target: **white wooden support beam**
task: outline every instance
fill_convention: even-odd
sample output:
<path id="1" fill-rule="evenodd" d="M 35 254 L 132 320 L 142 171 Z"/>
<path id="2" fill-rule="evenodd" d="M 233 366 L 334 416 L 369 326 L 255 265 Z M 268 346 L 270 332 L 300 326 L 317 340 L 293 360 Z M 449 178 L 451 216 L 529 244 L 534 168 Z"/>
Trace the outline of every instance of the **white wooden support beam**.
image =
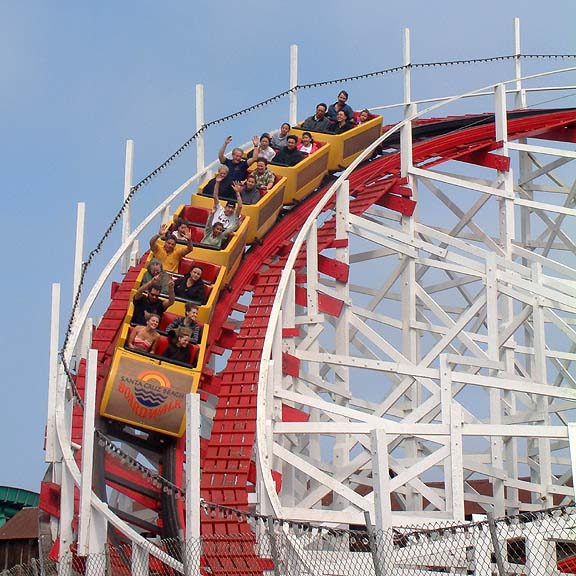
<path id="1" fill-rule="evenodd" d="M 411 67 L 410 69 L 411 61 L 411 55 L 410 32 L 410 28 L 405 28 L 403 31 L 403 65 L 406 67 L 404 71 L 404 102 L 405 106 L 409 105 L 411 102 Z M 405 117 L 407 112 L 407 107 L 405 107 Z"/>
<path id="2" fill-rule="evenodd" d="M 85 219 L 85 203 L 81 202 L 77 206 L 76 237 L 74 260 L 73 281 L 72 304 L 73 306 L 75 301 L 77 292 L 79 288 L 82 270 L 84 237 Z M 80 300 L 77 305 L 80 306 Z"/>
<path id="3" fill-rule="evenodd" d="M 205 167 L 205 138 L 204 131 L 200 131 L 201 129 L 205 122 L 204 117 L 204 85 L 199 83 L 200 84 L 196 84 L 196 131 L 199 132 L 196 141 L 196 164 L 197 172 L 202 172 Z"/>
<path id="4" fill-rule="evenodd" d="M 130 139 L 126 141 L 125 168 L 123 198 L 125 202 L 129 196 L 131 191 L 133 179 L 134 141 Z M 130 235 L 131 221 L 131 207 L 129 203 L 125 208 L 122 217 L 122 222 L 121 243 L 124 244 Z M 130 248 L 124 254 L 122 260 L 122 273 L 126 273 L 131 264 L 130 261 Z"/>
<path id="5" fill-rule="evenodd" d="M 79 515 L 78 552 L 81 556 L 104 554 L 105 546 L 107 539 L 107 523 L 91 505 L 94 451 L 95 413 L 98 352 L 92 348 L 88 352 L 86 371 L 86 381 L 84 403 L 83 433 Z M 92 569 L 92 575 L 104 574 L 105 568 L 105 563 L 94 562 Z"/>
<path id="6" fill-rule="evenodd" d="M 289 121 L 291 126 L 297 125 L 297 95 L 296 88 L 298 84 L 298 46 L 294 44 L 290 46 L 290 73 L 289 86 L 291 91 L 289 98 Z"/>
<path id="7" fill-rule="evenodd" d="M 48 389 L 48 405 L 46 435 L 45 462 L 50 463 L 55 463 L 59 458 L 60 452 L 57 447 L 56 424 L 55 420 L 56 416 L 56 391 L 58 379 L 58 352 L 59 332 L 60 310 L 60 284 L 54 283 L 52 286 L 52 301 L 51 314 L 50 337 L 49 366 Z"/>
<path id="8" fill-rule="evenodd" d="M 317 226 L 312 226 L 307 236 L 306 243 L 306 247 L 307 257 L 306 261 L 307 279 L 307 314 L 315 315 L 318 314 L 318 256 L 317 233 Z"/>
<path id="9" fill-rule="evenodd" d="M 186 396 L 186 518 L 186 536 L 184 566 L 186 576 L 200 576 L 200 571 L 200 487 L 200 428 L 201 424 L 200 405 L 200 395 L 191 393 Z"/>
<path id="10" fill-rule="evenodd" d="M 516 90 L 515 95 L 515 109 L 522 109 L 526 108 L 526 92 L 522 89 L 521 53 L 520 30 L 520 18 L 516 17 L 514 20 L 514 56 L 515 76 L 516 80 L 515 85 Z"/>

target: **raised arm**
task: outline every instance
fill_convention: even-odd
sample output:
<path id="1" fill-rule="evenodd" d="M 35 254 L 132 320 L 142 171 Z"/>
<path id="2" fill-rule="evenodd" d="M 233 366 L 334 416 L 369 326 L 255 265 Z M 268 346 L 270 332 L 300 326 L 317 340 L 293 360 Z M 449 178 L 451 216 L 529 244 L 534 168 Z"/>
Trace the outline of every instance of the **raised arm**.
<path id="1" fill-rule="evenodd" d="M 241 190 L 239 191 L 238 192 L 235 188 L 237 202 L 235 211 L 235 215 L 239 218 L 240 218 L 243 206 L 243 203 L 241 195 Z M 242 188 L 240 189 L 243 189 L 243 185 Z"/>
<path id="2" fill-rule="evenodd" d="M 190 252 L 194 249 L 192 234 L 190 228 L 186 228 L 188 229 L 184 232 L 184 235 L 187 241 L 187 244 L 188 252 Z"/>
<path id="3" fill-rule="evenodd" d="M 226 159 L 225 154 L 226 148 L 230 143 L 232 140 L 232 136 L 227 136 L 219 151 L 218 156 L 219 160 L 221 164 L 225 164 Z"/>
<path id="4" fill-rule="evenodd" d="M 213 194 L 213 205 L 216 209 L 219 203 L 219 198 L 220 184 L 224 179 L 223 175 L 217 174 L 215 178 L 215 182 Z"/>
<path id="5" fill-rule="evenodd" d="M 159 284 L 161 280 L 160 274 L 153 277 L 147 282 L 142 284 L 137 290 L 134 296 L 134 301 L 141 299 L 145 292 L 146 292 L 155 284 Z"/>
<path id="6" fill-rule="evenodd" d="M 159 232 L 152 237 L 151 238 L 149 242 L 150 249 L 154 252 L 156 245 L 157 240 L 164 234 L 166 230 L 168 225 L 164 224 L 162 224 L 160 228 Z"/>
<path id="7" fill-rule="evenodd" d="M 162 302 L 162 304 L 165 310 L 171 306 L 175 301 L 174 280 L 172 276 L 169 276 L 168 285 L 168 299 Z"/>

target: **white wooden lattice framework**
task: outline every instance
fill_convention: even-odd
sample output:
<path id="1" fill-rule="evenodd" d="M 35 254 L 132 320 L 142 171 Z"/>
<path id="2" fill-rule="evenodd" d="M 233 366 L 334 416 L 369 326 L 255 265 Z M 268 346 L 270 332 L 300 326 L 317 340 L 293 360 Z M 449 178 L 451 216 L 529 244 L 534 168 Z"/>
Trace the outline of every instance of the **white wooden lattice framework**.
<path id="1" fill-rule="evenodd" d="M 505 85 L 495 88 L 496 140 L 503 143 L 497 153 L 511 158 L 510 170 L 503 172 L 451 162 L 427 170 L 412 165 L 409 119 L 416 113 L 412 105 L 406 107 L 407 122 L 402 129 L 402 167 L 419 205 L 411 218 L 374 207 L 360 217 L 348 212 L 348 169 L 325 197 L 336 193 L 336 239 L 349 239 L 348 246 L 323 253 L 350 266 L 349 283 L 336 282 L 318 272 L 317 230 L 325 219 L 319 206 L 304 225 L 287 266 L 272 316 L 260 379 L 258 441 L 260 502 L 264 511 L 283 518 L 340 524 L 363 524 L 365 511 L 369 511 L 379 527 L 449 519 L 464 520 L 466 501 L 498 516 L 542 508 L 574 498 L 569 440 L 576 401 L 576 208 L 575 151 L 565 144 L 535 140 L 507 141 Z M 318 293 L 322 292 L 345 302 L 338 318 L 319 313 Z M 295 305 L 296 276 L 306 273 L 307 307 Z M 308 420 L 301 422 L 282 422 L 282 405 L 298 409 Z M 295 358 L 299 364 L 298 376 L 283 374 L 282 353 Z M 293 270 L 299 250 L 306 250 L 306 268 Z M 282 489 L 277 495 L 270 471 L 282 473 Z"/>

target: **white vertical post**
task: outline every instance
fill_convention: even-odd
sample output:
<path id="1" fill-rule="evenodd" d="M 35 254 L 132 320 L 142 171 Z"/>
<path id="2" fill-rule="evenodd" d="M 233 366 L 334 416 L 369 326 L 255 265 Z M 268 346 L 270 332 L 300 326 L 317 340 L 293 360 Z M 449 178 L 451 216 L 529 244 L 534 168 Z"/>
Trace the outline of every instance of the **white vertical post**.
<path id="1" fill-rule="evenodd" d="M 55 413 L 56 409 L 56 391 L 58 376 L 58 347 L 59 337 L 60 305 L 60 284 L 54 283 L 52 286 L 52 299 L 51 316 L 50 339 L 49 368 L 47 424 L 46 437 L 46 447 L 45 462 L 56 462 L 58 453 L 57 446 Z"/>
<path id="2" fill-rule="evenodd" d="M 84 409 L 80 495 L 78 550 L 80 556 L 90 555 L 88 573 L 94 576 L 105 574 L 106 564 L 104 560 L 105 545 L 107 540 L 107 523 L 100 513 L 91 507 L 94 448 L 94 424 L 96 405 L 97 365 L 98 357 L 96 349 L 89 349 L 88 354 L 86 372 L 86 381 L 84 401 Z"/>
<path id="3" fill-rule="evenodd" d="M 126 141 L 126 145 L 125 168 L 123 197 L 124 201 L 128 198 L 132 186 L 133 176 L 133 167 L 134 141 L 130 139 Z M 125 243 L 130 234 L 131 223 L 130 216 L 130 205 L 127 205 L 122 216 L 122 231 L 121 240 L 123 245 Z M 122 273 L 126 273 L 130 265 L 130 256 L 131 250 L 127 250 L 124 254 L 122 260 Z"/>
<path id="4" fill-rule="evenodd" d="M 392 517 L 390 491 L 389 460 L 388 455 L 388 444 L 386 431 L 383 428 L 373 429 L 371 434 L 372 470 L 374 489 L 375 523 L 377 530 L 387 530 L 392 525 Z"/>
<path id="5" fill-rule="evenodd" d="M 336 295 L 342 302 L 346 303 L 336 321 L 336 339 L 335 346 L 337 355 L 346 357 L 350 355 L 351 310 L 348 304 L 350 300 L 349 289 L 349 283 L 338 281 L 336 285 Z M 345 180 L 336 191 L 336 238 L 343 240 L 348 240 L 349 217 L 349 181 Z M 340 434 L 336 436 L 333 451 L 334 456 L 333 460 L 335 468 L 342 469 L 350 466 L 350 454 L 353 444 L 351 436 Z M 336 388 L 342 391 L 342 397 L 337 400 L 338 404 L 345 406 L 349 404 L 346 396 L 349 392 L 350 370 L 346 365 L 335 368 L 334 374 Z M 335 257 L 336 261 L 349 265 L 349 247 L 347 246 L 337 247 Z M 334 505 L 336 509 L 345 509 L 349 503 L 342 496 L 334 495 Z"/>
<path id="6" fill-rule="evenodd" d="M 410 69 L 411 61 L 410 36 L 410 28 L 405 28 L 403 32 L 403 65 L 406 67 L 404 71 L 404 103 L 407 105 L 411 103 L 411 67 Z"/>
<path id="7" fill-rule="evenodd" d="M 297 122 L 297 94 L 295 89 L 298 84 L 298 46 L 294 44 L 290 46 L 290 87 L 291 91 L 289 98 L 290 107 L 289 112 L 289 121 L 291 126 L 294 126 Z"/>
<path id="8" fill-rule="evenodd" d="M 199 575 L 200 571 L 200 450 L 200 400 L 198 395 L 191 393 L 186 396 L 186 407 L 187 411 L 186 424 L 186 539 L 184 564 L 186 576 Z"/>
<path id="9" fill-rule="evenodd" d="M 307 245 L 306 244 L 307 256 L 306 262 L 307 282 L 307 301 L 308 315 L 316 317 L 318 313 L 318 259 L 317 230 L 317 221 L 310 229 L 306 239 Z"/>
<path id="10" fill-rule="evenodd" d="M 515 109 L 526 108 L 526 94 L 522 87 L 522 83 L 521 79 L 522 75 L 521 66 L 521 55 L 520 32 L 520 20 L 517 16 L 514 20 L 514 50 L 515 76 L 516 80 L 515 85 L 516 90 L 515 97 Z"/>
<path id="11" fill-rule="evenodd" d="M 567 423 L 568 429 L 568 438 L 569 442 L 570 458 L 572 473 L 572 477 L 576 479 L 576 423 Z"/>
<path id="12" fill-rule="evenodd" d="M 68 469 L 66 461 L 59 463 L 58 467 L 61 472 L 60 485 L 60 501 L 59 548 L 58 576 L 68 576 L 71 571 L 71 561 L 72 557 L 70 547 L 73 542 L 74 496 L 75 481 Z M 66 442 L 70 440 L 69 436 L 70 432 L 70 422 L 66 397 L 67 381 L 63 371 L 60 367 L 58 373 L 56 396 L 56 410 L 55 417 L 57 422 L 57 426 L 65 427 L 67 438 L 59 438 L 59 442 Z"/>
<path id="13" fill-rule="evenodd" d="M 82 266 L 84 235 L 85 213 L 85 203 L 79 202 L 77 207 L 76 240 L 74 262 L 73 287 L 72 300 L 72 305 L 74 303 L 76 295 L 80 282 Z"/>
<path id="14" fill-rule="evenodd" d="M 94 426 L 96 381 L 97 351 L 89 349 L 86 368 L 86 376 L 84 409 L 82 451 L 79 518 L 78 551 L 79 555 L 86 556 L 89 551 L 89 537 L 91 510 L 91 501 L 94 443 Z"/>
<path id="15" fill-rule="evenodd" d="M 196 84 L 196 131 L 199 131 L 205 122 L 204 117 L 204 88 L 203 84 Z M 198 134 L 196 141 L 196 156 L 197 172 L 203 171 L 205 167 L 205 143 L 204 130 Z"/>

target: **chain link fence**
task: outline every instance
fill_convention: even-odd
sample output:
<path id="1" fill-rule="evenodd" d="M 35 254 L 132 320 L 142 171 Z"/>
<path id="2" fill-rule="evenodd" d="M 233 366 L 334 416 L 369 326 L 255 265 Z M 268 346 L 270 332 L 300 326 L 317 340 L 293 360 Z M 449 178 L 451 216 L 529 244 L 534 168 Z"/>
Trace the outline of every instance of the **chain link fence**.
<path id="1" fill-rule="evenodd" d="M 131 546 L 129 542 L 109 545 L 105 552 L 84 557 L 70 554 L 58 562 L 44 558 L 0 572 L 0 576 L 73 576 L 77 574 L 102 575 L 151 575 L 288 576 L 432 576 L 445 573 L 482 576 L 576 574 L 576 507 L 571 505 L 494 520 L 489 518 L 480 521 L 456 524 L 448 522 L 377 530 L 362 527 L 332 528 L 324 526 L 284 521 L 213 505 L 203 510 L 214 520 L 228 521 L 219 524 L 228 534 L 203 535 L 200 539 L 185 542 L 179 539 L 149 540 L 159 554 L 151 554 L 144 548 Z"/>

